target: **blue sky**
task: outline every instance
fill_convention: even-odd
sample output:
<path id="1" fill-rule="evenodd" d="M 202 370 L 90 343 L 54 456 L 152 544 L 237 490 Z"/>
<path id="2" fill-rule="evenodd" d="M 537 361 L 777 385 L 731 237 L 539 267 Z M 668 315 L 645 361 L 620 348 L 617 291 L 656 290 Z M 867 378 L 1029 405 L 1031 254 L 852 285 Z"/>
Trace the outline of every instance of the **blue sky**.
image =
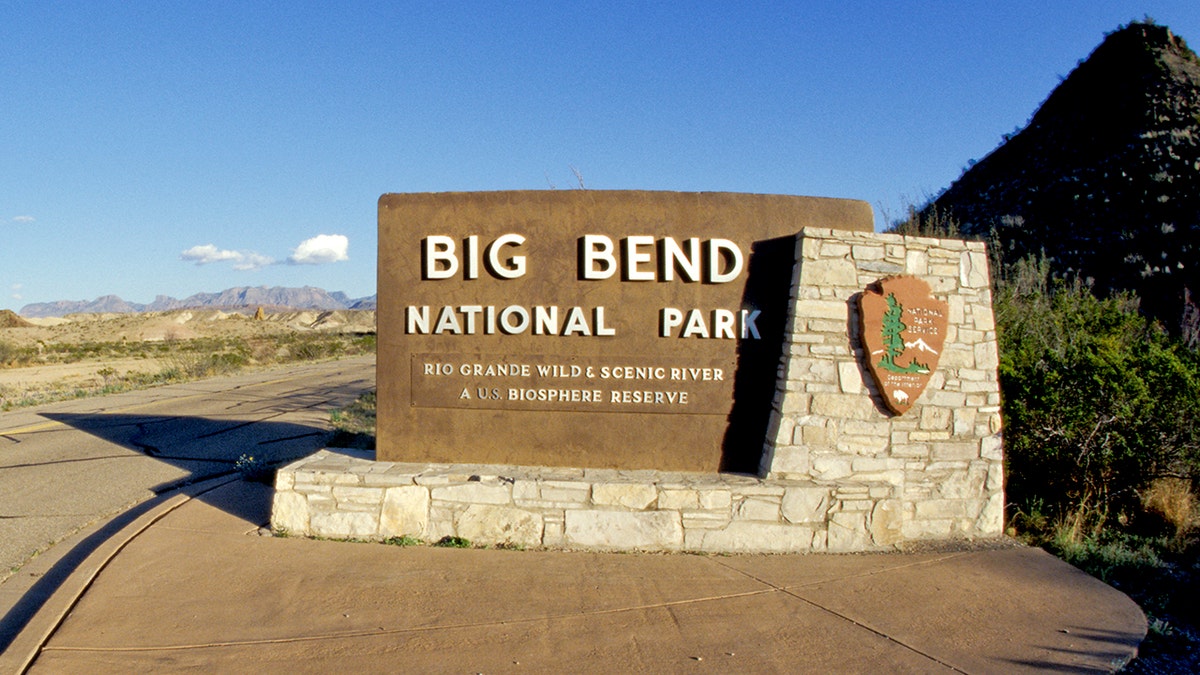
<path id="1" fill-rule="evenodd" d="M 359 296 L 375 293 L 376 201 L 385 192 L 578 188 L 678 190 L 797 194 L 863 199 L 876 207 L 878 225 L 943 188 L 1025 122 L 1055 86 L 1114 28 L 1147 15 L 1200 47 L 1200 1 L 743 2 L 365 3 L 351 2 L 90 2 L 4 2 L 0 11 L 0 306 L 17 310 L 27 303 L 115 294 L 136 303 L 238 286 L 311 285 Z"/>

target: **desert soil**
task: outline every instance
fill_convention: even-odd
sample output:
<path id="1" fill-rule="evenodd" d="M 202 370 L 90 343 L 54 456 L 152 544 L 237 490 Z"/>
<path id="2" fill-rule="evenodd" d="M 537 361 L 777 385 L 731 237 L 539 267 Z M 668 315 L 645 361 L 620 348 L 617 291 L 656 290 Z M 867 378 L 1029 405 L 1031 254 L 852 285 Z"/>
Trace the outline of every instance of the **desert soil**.
<path id="1" fill-rule="evenodd" d="M 175 310 L 177 311 L 136 314 L 80 314 L 59 318 L 23 319 L 30 325 L 18 327 L 0 327 L 0 343 L 19 348 L 33 348 L 43 353 L 50 345 L 82 345 L 90 343 L 115 343 L 181 341 L 202 338 L 242 338 L 250 341 L 267 340 L 297 333 L 328 332 L 359 334 L 375 332 L 375 311 L 294 311 L 267 314 L 263 320 L 254 320 L 252 311 L 243 313 L 214 310 Z M 103 371 L 111 370 L 120 375 L 139 372 L 156 373 L 168 365 L 166 361 L 151 357 L 100 356 L 67 363 L 56 363 L 57 357 L 32 365 L 20 367 L 0 367 L 0 389 L 12 394 L 48 386 L 85 385 L 104 381 Z"/>

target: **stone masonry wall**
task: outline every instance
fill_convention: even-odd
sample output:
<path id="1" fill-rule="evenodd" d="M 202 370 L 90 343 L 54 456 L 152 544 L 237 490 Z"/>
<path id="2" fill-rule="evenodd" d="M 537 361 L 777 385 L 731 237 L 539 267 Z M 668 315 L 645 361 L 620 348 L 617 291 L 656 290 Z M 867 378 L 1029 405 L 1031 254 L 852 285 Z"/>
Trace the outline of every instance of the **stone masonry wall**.
<path id="1" fill-rule="evenodd" d="M 861 533 L 863 544 L 886 545 L 899 541 L 964 536 L 993 536 L 1001 534 L 1004 507 L 998 355 L 986 251 L 982 243 L 873 233 L 861 233 L 808 228 L 799 235 L 790 337 L 782 364 L 772 424 L 761 467 L 765 478 L 810 481 L 835 488 L 828 515 L 830 527 Z M 869 285 L 887 276 L 914 275 L 929 283 L 934 297 L 949 304 L 949 324 L 943 352 L 929 386 L 906 414 L 898 417 L 886 409 L 863 363 L 857 297 Z"/>
<path id="2" fill-rule="evenodd" d="M 560 468 L 377 462 L 361 452 L 324 450 L 278 471 L 271 525 L 292 534 L 340 538 L 382 539 L 406 535 L 432 542 L 451 535 L 479 544 L 582 549 L 729 552 L 857 551 L 900 547 L 907 541 L 1000 535 L 1004 508 L 997 348 L 986 251 L 981 243 L 809 228 L 798 234 L 792 298 L 792 326 L 781 365 L 772 421 L 759 476 Z M 857 297 L 871 283 L 900 273 L 920 277 L 931 285 L 933 296 L 948 303 L 949 325 L 943 351 L 930 384 L 907 413 L 897 417 L 884 406 L 862 364 Z"/>

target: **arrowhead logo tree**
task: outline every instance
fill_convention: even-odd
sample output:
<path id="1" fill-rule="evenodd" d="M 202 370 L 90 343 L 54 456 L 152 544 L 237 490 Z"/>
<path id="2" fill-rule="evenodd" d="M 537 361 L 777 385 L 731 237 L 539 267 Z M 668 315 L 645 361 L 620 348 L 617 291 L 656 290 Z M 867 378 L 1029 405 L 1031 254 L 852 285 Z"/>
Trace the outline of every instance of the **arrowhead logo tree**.
<path id="1" fill-rule="evenodd" d="M 913 276 L 898 276 L 883 279 L 867 289 L 860 297 L 861 334 L 867 367 L 887 407 L 898 415 L 909 410 L 926 387 L 936 367 L 945 340 L 948 305 L 931 297 L 929 284 Z"/>

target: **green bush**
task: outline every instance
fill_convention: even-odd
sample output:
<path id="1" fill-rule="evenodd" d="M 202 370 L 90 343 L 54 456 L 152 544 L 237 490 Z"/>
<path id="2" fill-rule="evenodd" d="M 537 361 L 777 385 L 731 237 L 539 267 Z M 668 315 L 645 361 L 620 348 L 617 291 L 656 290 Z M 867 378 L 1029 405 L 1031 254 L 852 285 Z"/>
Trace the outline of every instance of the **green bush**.
<path id="1" fill-rule="evenodd" d="M 1194 354 L 1138 313 L 1136 297 L 1125 295 L 1099 300 L 1084 283 L 1051 280 L 1046 263 L 1028 260 L 1019 263 L 1001 283 L 995 301 L 1000 344 L 1000 374 L 1003 397 L 1009 501 L 1020 511 L 1046 513 L 1052 518 L 1075 517 L 1082 530 L 1099 531 L 1112 516 L 1125 522 L 1140 512 L 1139 493 L 1161 476 L 1200 477 L 1200 363 Z"/>

